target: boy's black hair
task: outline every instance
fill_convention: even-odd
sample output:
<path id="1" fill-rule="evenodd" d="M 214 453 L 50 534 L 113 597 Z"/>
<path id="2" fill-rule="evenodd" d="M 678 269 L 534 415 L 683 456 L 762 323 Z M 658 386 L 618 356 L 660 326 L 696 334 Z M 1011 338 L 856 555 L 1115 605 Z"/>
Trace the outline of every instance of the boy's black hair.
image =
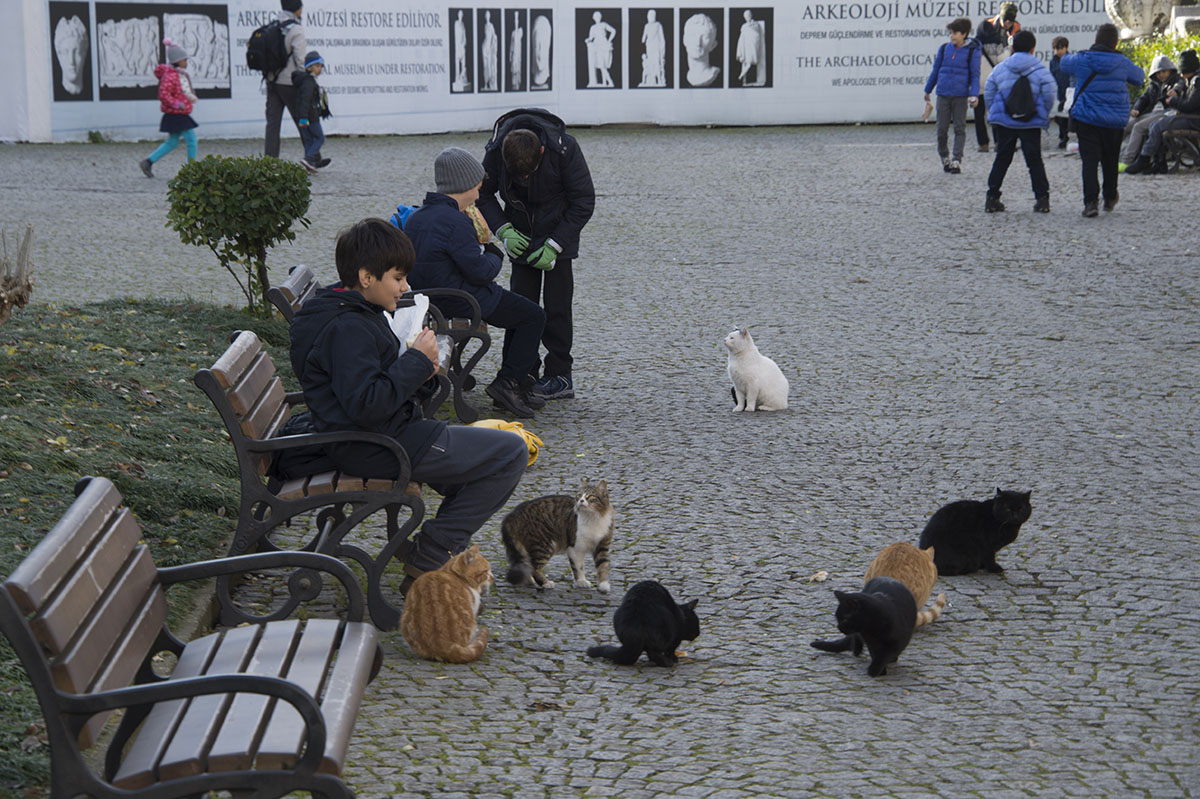
<path id="1" fill-rule="evenodd" d="M 1052 50 L 1065 49 L 1069 47 L 1069 42 L 1067 38 L 1063 36 L 1057 36 L 1052 41 Z"/>
<path id="2" fill-rule="evenodd" d="M 1022 29 L 1015 34 L 1012 39 L 1012 47 L 1014 52 L 1025 53 L 1030 53 L 1036 48 L 1036 38 L 1032 31 Z"/>
<path id="3" fill-rule="evenodd" d="M 946 27 L 951 32 L 958 32 L 964 35 L 969 34 L 972 26 L 971 20 L 966 18 L 958 18 L 948 23 Z"/>
<path id="4" fill-rule="evenodd" d="M 519 129 L 509 132 L 505 137 L 502 144 L 502 155 L 504 163 L 508 170 L 519 177 L 527 177 L 536 169 L 540 162 L 542 150 L 541 142 L 536 133 L 525 129 Z"/>
<path id="5" fill-rule="evenodd" d="M 415 262 L 415 252 L 410 240 L 401 230 L 381 218 L 367 218 L 345 228 L 338 234 L 335 251 L 335 260 L 339 278 L 344 288 L 358 287 L 359 269 L 365 269 L 374 277 L 378 279 L 391 269 L 397 269 L 406 277 Z"/>
<path id="6" fill-rule="evenodd" d="M 1095 39 L 1095 43 L 1115 49 L 1119 41 L 1119 31 L 1116 25 L 1112 23 L 1104 23 L 1097 30 Z"/>

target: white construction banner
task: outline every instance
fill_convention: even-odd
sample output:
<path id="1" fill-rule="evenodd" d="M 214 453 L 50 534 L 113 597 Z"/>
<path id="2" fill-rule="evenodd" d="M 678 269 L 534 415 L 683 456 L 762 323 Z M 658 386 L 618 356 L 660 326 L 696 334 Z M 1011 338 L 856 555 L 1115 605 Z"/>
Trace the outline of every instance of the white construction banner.
<path id="1" fill-rule="evenodd" d="M 315 0 L 301 12 L 308 50 L 317 50 L 327 64 L 318 82 L 326 90 L 334 116 L 325 122 L 326 134 L 415 133 L 486 129 L 503 111 L 522 106 L 547 107 L 572 124 L 639 123 L 682 125 L 737 125 L 917 121 L 923 108 L 922 92 L 938 47 L 948 39 L 947 22 L 965 16 L 975 25 L 999 12 L 999 0 L 812 2 L 805 0 L 754 5 L 537 2 L 470 5 L 408 0 Z M 233 0 L 226 2 L 118 2 L 114 0 L 4 0 L 19 5 L 13 27 L 0 34 L 0 68 L 7 77 L 0 87 L 10 119 L 0 122 L 0 139 L 69 141 L 86 139 L 91 130 L 116 139 L 156 139 L 161 116 L 153 68 L 165 59 L 164 36 L 181 43 L 190 55 L 187 68 L 198 100 L 192 115 L 203 138 L 263 136 L 265 102 L 262 75 L 246 68 L 246 41 L 257 27 L 279 16 L 277 1 Z M 1067 36 L 1072 51 L 1088 48 L 1099 25 L 1108 21 L 1102 0 L 1019 0 L 1019 23 L 1037 35 L 1037 54 L 1048 61 L 1053 37 Z"/>

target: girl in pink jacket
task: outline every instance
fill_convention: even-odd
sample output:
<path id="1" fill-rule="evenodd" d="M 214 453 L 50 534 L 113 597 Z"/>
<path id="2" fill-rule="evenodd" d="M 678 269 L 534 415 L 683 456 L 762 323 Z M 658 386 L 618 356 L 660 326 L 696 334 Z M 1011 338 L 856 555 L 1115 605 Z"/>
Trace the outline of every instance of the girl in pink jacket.
<path id="1" fill-rule="evenodd" d="M 153 177 L 152 165 L 175 148 L 182 137 L 186 144 L 188 161 L 195 160 L 197 151 L 196 123 L 190 115 L 194 102 L 198 99 L 193 91 L 190 77 L 186 71 L 189 55 L 185 49 L 167 37 L 164 41 L 166 52 L 166 63 L 157 66 L 154 73 L 159 82 L 158 94 L 163 114 L 159 131 L 169 134 L 167 140 L 145 159 L 140 162 L 141 169 L 148 179 Z"/>

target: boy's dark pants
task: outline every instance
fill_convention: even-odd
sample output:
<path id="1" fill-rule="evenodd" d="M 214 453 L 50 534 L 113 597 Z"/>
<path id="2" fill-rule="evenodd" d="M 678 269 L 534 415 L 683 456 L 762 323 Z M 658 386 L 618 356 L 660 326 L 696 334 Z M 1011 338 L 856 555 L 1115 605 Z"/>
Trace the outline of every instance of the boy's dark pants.
<path id="1" fill-rule="evenodd" d="M 1101 171 L 1103 178 L 1103 196 L 1105 200 L 1115 200 L 1118 196 L 1118 167 L 1124 128 L 1107 128 L 1095 126 L 1076 120 L 1076 132 L 1079 144 L 1079 154 L 1082 164 L 1083 198 L 1085 204 L 1098 201 L 1101 191 L 1100 183 L 1097 176 L 1097 168 Z"/>
<path id="2" fill-rule="evenodd" d="M 1028 168 L 1035 197 L 1047 196 L 1049 192 L 1049 184 L 1041 154 L 1041 142 L 1042 130 L 1038 128 L 1011 128 L 997 124 L 993 127 L 996 139 L 996 155 L 988 180 L 988 196 L 1000 197 L 1002 184 L 1015 152 L 1016 146 L 1019 141 Z"/>
<path id="3" fill-rule="evenodd" d="M 512 291 L 503 291 L 500 301 L 495 309 L 484 318 L 487 323 L 505 329 L 501 365 L 499 376 L 517 381 L 537 370 L 540 343 L 546 323 L 546 313 L 533 301 Z"/>
<path id="4" fill-rule="evenodd" d="M 1056 120 L 1058 128 L 1059 138 L 1060 143 L 1067 143 L 1069 136 L 1069 117 L 1057 117 Z"/>
<path id="5" fill-rule="evenodd" d="M 977 97 L 977 104 L 974 110 L 974 124 L 978 145 L 983 146 L 989 143 L 987 116 L 985 101 L 982 91 Z"/>
<path id="6" fill-rule="evenodd" d="M 544 366 L 543 376 L 548 377 L 558 376 L 571 377 L 573 360 L 571 353 L 573 334 L 572 306 L 573 298 L 573 282 L 572 259 L 559 258 L 551 271 L 543 271 L 527 265 L 513 264 L 510 282 L 512 291 L 537 303 L 541 294 L 541 303 L 546 315 L 546 325 L 541 339 L 547 350 Z M 531 373 L 536 375 L 537 361 Z"/>

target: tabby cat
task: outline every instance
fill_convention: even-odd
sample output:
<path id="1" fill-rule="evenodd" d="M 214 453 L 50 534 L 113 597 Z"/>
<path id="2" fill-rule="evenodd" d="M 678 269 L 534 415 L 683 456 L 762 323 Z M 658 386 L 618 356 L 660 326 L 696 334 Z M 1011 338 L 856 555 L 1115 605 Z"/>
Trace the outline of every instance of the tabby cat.
<path id="1" fill-rule="evenodd" d="M 876 577 L 883 576 L 895 578 L 904 584 L 912 593 L 917 607 L 922 609 L 918 612 L 915 626 L 919 627 L 934 621 L 941 615 L 946 603 L 946 596 L 941 592 L 929 607 L 924 607 L 938 576 L 933 547 L 921 550 L 906 542 L 897 542 L 887 546 L 876 556 L 868 568 L 864 577 L 864 584 Z"/>
<path id="2" fill-rule="evenodd" d="M 482 656 L 488 641 L 488 629 L 477 627 L 477 618 L 481 605 L 481 596 L 494 582 L 489 561 L 480 553 L 477 544 L 453 556 L 438 569 L 421 574 L 412 584 L 406 596 L 401 618 L 401 629 L 403 636 L 415 654 L 425 659 L 457 663 L 470 663 Z"/>
<path id="3" fill-rule="evenodd" d="M 860 654 L 865 642 L 872 659 L 867 671 L 870 676 L 880 676 L 886 674 L 888 664 L 895 662 L 910 640 L 916 625 L 916 603 L 911 592 L 902 582 L 890 577 L 875 577 L 865 584 L 861 593 L 834 592 L 839 602 L 836 615 L 839 630 L 844 633 L 844 637 L 834 641 L 813 640 L 810 645 L 822 651 L 841 652 L 852 649 L 856 657 Z"/>
<path id="4" fill-rule="evenodd" d="M 677 661 L 677 650 L 682 640 L 694 640 L 699 634 L 698 618 L 695 612 L 696 600 L 681 604 L 676 603 L 668 590 L 659 581 L 645 580 L 631 587 L 614 613 L 613 626 L 621 645 L 598 645 L 587 648 L 587 656 L 608 658 L 621 665 L 633 665 L 644 651 L 652 662 L 660 666 L 673 666 Z"/>
<path id="5" fill-rule="evenodd" d="M 606 481 L 600 480 L 594 485 L 583 479 L 579 496 L 551 495 L 523 502 L 505 517 L 501 525 L 501 533 L 510 566 L 506 577 L 512 585 L 536 585 L 539 590 L 554 587 L 554 582 L 545 577 L 543 570 L 553 555 L 566 552 L 572 569 L 574 586 L 586 588 L 592 586 L 584 571 L 584 557 L 590 554 L 596 566 L 599 591 L 606 593 L 610 590 L 609 573 L 610 562 L 609 558 L 614 526 L 614 517 Z"/>
<path id="6" fill-rule="evenodd" d="M 1031 515 L 1030 492 L 1005 491 L 998 488 L 991 499 L 981 501 L 963 500 L 952 502 L 938 509 L 929 520 L 920 536 L 919 545 L 922 549 L 929 547 L 935 547 L 935 563 L 940 574 L 945 575 L 967 574 L 982 569 L 995 573 L 1002 572 L 1003 568 L 996 561 L 997 552 L 1014 541 L 1021 526 Z"/>

